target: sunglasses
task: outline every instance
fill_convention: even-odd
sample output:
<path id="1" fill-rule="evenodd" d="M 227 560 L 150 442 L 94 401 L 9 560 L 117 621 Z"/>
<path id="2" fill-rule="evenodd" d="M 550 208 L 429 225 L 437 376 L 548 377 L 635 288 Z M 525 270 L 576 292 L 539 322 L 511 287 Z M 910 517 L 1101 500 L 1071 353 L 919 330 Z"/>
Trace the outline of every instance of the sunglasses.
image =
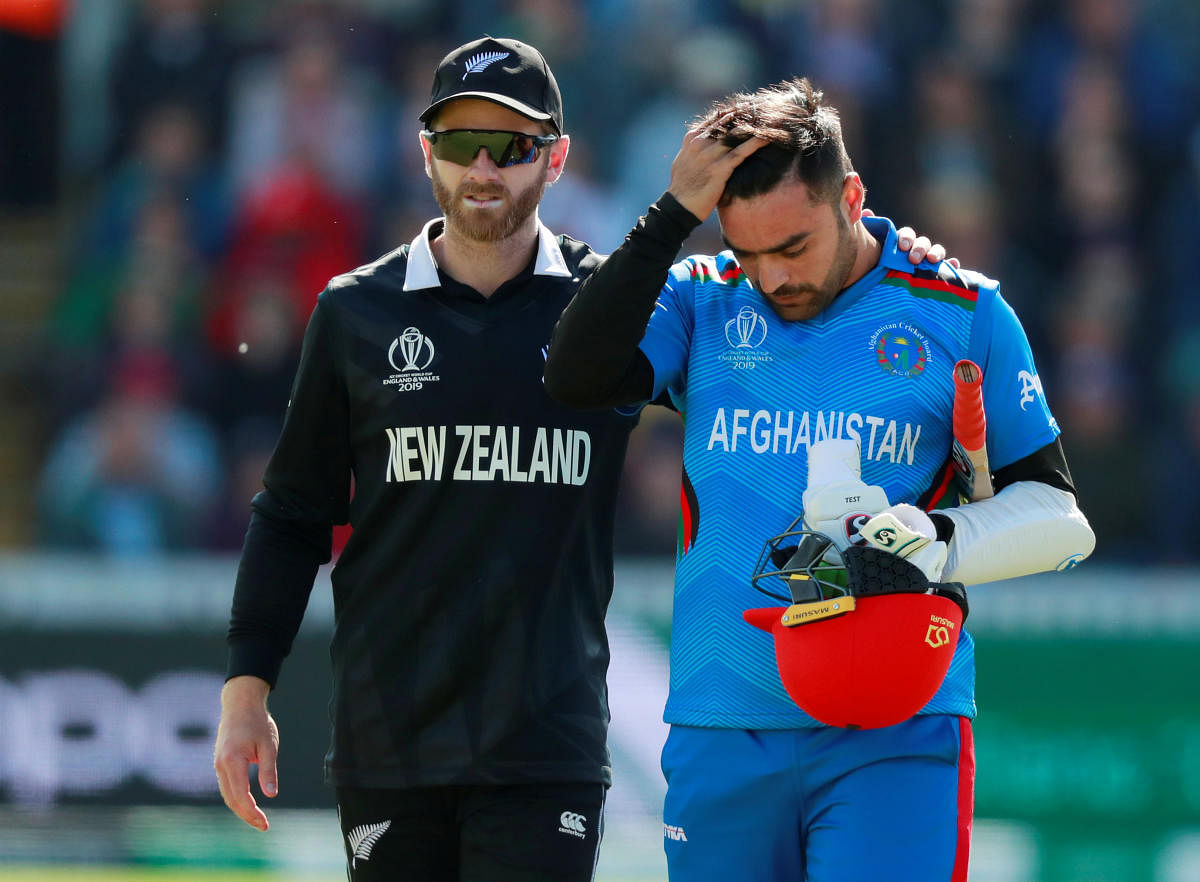
<path id="1" fill-rule="evenodd" d="M 534 162 L 540 156 L 540 150 L 558 140 L 558 135 L 532 135 L 519 132 L 496 130 L 471 130 L 460 129 L 443 131 L 422 131 L 421 136 L 430 143 L 433 157 L 467 167 L 473 162 L 480 149 L 485 149 L 498 167 L 503 168 Z"/>

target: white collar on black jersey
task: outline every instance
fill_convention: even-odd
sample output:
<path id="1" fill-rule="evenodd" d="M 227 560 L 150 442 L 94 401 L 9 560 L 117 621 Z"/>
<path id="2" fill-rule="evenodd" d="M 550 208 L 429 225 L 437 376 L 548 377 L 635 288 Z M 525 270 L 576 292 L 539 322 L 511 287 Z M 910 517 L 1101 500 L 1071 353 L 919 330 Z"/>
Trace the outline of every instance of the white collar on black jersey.
<path id="1" fill-rule="evenodd" d="M 431 251 L 429 240 L 430 231 L 433 226 L 444 222 L 444 218 L 436 218 L 428 222 L 417 237 L 410 244 L 406 274 L 403 290 L 407 291 L 440 287 L 437 266 Z M 538 227 L 538 252 L 534 269 L 534 275 L 569 277 L 573 274 L 567 265 L 555 236 L 549 229 L 539 222 Z"/>

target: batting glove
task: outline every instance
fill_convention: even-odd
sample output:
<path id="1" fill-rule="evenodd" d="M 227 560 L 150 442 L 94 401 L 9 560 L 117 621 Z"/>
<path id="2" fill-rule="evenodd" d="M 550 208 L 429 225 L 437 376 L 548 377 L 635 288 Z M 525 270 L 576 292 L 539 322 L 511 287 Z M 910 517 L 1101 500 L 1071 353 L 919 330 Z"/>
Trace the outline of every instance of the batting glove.
<path id="1" fill-rule="evenodd" d="M 927 513 L 915 506 L 905 503 L 900 503 L 888 507 L 862 525 L 859 534 L 869 546 L 893 553 L 918 567 L 931 582 L 938 582 L 946 563 L 948 552 L 947 543 L 937 539 L 936 527 Z"/>

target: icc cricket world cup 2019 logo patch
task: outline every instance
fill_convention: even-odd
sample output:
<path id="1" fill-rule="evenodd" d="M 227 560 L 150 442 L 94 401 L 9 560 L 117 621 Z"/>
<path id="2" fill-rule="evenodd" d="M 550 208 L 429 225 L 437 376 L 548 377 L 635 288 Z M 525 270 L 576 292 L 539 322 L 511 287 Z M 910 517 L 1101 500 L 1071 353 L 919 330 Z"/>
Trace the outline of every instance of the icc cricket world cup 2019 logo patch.
<path id="1" fill-rule="evenodd" d="M 427 383 L 439 381 L 440 377 L 427 370 L 434 358 L 436 351 L 433 341 L 416 327 L 407 327 L 391 344 L 388 350 L 388 362 L 398 372 L 385 378 L 382 384 L 394 387 L 398 392 L 419 390 Z"/>
<path id="2" fill-rule="evenodd" d="M 726 322 L 724 328 L 725 337 L 730 349 L 719 356 L 720 360 L 727 362 L 735 370 L 754 369 L 758 364 L 773 361 L 773 356 L 766 350 L 761 347 L 766 338 L 768 329 L 766 319 L 750 306 L 746 305 L 741 307 L 735 317 Z"/>
<path id="3" fill-rule="evenodd" d="M 726 339 L 732 347 L 741 349 L 758 347 L 765 339 L 767 331 L 765 319 L 749 306 L 743 306 L 739 311 L 736 317 L 726 322 L 725 329 Z"/>
<path id="4" fill-rule="evenodd" d="M 923 373 L 931 357 L 931 349 L 927 338 L 917 328 L 905 323 L 897 322 L 885 326 L 876 331 L 869 341 L 879 365 L 885 372 L 897 376 L 916 377 Z"/>

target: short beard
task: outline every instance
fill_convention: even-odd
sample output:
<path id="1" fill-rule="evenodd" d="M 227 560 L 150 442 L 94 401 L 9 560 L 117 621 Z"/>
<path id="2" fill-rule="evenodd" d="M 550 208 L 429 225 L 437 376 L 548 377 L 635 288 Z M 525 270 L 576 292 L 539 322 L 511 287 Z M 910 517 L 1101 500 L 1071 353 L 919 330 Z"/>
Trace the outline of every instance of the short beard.
<path id="1" fill-rule="evenodd" d="M 842 216 L 835 206 L 834 211 L 838 226 L 836 251 L 830 268 L 820 285 L 785 286 L 774 291 L 772 296 L 782 296 L 809 293 L 814 295 L 816 310 L 806 318 L 814 317 L 828 307 L 844 289 L 857 257 L 857 244 L 853 236 L 851 226 Z"/>
<path id="2" fill-rule="evenodd" d="M 858 244 L 853 235 L 851 227 L 835 205 L 834 212 L 838 225 L 838 235 L 837 248 L 832 266 L 822 286 L 826 293 L 830 295 L 830 303 L 844 289 L 858 256 Z"/>
<path id="3" fill-rule="evenodd" d="M 488 185 L 461 183 L 454 193 L 442 182 L 435 165 L 431 171 L 434 196 L 446 219 L 446 227 L 467 239 L 483 243 L 500 242 L 512 236 L 529 218 L 536 210 L 543 196 L 547 183 L 544 173 L 535 182 L 513 197 L 509 208 L 500 216 L 494 216 L 489 212 L 472 210 L 464 207 L 463 196 L 468 190 L 477 195 L 503 197 L 512 194 L 501 184 Z"/>

